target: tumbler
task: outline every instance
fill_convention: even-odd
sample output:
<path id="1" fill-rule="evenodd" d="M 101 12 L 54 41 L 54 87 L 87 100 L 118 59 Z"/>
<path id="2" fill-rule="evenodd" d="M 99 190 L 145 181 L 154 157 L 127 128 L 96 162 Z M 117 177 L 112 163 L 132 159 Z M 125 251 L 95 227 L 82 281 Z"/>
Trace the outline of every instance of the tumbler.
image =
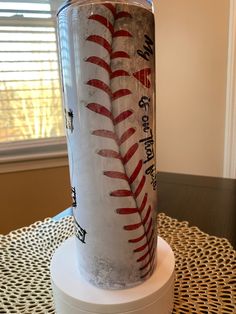
<path id="1" fill-rule="evenodd" d="M 143 0 L 111 0 L 107 1 L 97 0 L 73 0 L 65 3 L 58 11 L 58 33 L 61 75 L 71 186 L 73 214 L 75 229 L 78 270 L 83 278 L 92 284 L 105 289 L 124 289 L 140 284 L 151 276 L 156 266 L 156 253 L 157 239 L 156 220 L 157 198 L 155 132 L 155 53 L 154 18 L 152 2 Z"/>

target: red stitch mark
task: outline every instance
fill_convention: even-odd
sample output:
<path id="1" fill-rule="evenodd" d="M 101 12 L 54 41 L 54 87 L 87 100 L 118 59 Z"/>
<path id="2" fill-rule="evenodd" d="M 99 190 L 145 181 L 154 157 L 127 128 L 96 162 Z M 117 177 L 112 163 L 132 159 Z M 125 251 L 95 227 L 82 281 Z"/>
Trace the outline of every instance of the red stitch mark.
<path id="1" fill-rule="evenodd" d="M 94 42 L 100 45 L 106 49 L 109 53 L 110 55 L 112 51 L 112 48 L 108 41 L 104 38 L 98 35 L 91 35 L 86 39 L 89 41 Z"/>
<path id="2" fill-rule="evenodd" d="M 153 254 L 152 260 L 150 264 L 150 268 L 149 273 L 153 273 L 155 265 L 154 261 L 155 263 L 155 254 Z M 155 248 L 154 251 L 155 253 Z"/>
<path id="3" fill-rule="evenodd" d="M 143 226 L 142 222 L 140 222 L 140 223 L 128 225 L 124 226 L 124 229 L 128 231 L 132 231 L 137 229 L 142 226 Z"/>
<path id="4" fill-rule="evenodd" d="M 122 158 L 119 153 L 113 150 L 107 149 L 103 149 L 99 151 L 98 150 L 97 154 L 103 157 L 113 158 L 117 159 L 122 160 Z"/>
<path id="5" fill-rule="evenodd" d="M 151 218 L 149 223 L 148 226 L 147 230 L 145 231 L 143 235 L 137 238 L 131 239 L 127 242 L 133 243 L 137 243 L 141 241 L 146 237 L 147 237 L 150 230 L 152 226 L 152 218 Z"/>
<path id="6" fill-rule="evenodd" d="M 114 33 L 114 29 L 112 24 L 110 23 L 108 19 L 98 14 L 94 14 L 90 16 L 89 19 L 94 20 L 98 22 L 107 28 L 111 33 L 112 34 Z"/>
<path id="7" fill-rule="evenodd" d="M 124 164 L 128 163 L 128 162 L 132 157 L 134 155 L 138 148 L 138 144 L 136 143 L 134 144 L 130 147 L 128 151 L 123 158 L 123 162 Z"/>
<path id="8" fill-rule="evenodd" d="M 101 4 L 110 10 L 114 17 L 115 19 L 116 15 L 116 10 L 115 6 L 110 3 L 103 3 L 105 4 Z"/>
<path id="9" fill-rule="evenodd" d="M 133 230 L 135 230 L 142 226 L 146 226 L 145 225 L 149 217 L 151 210 L 151 206 L 149 206 L 148 210 L 144 218 L 140 223 L 128 225 L 124 226 L 124 229 L 128 231 Z"/>
<path id="10" fill-rule="evenodd" d="M 133 239 L 131 239 L 127 242 L 132 243 L 137 243 L 141 241 L 145 238 L 147 237 L 146 232 L 144 232 L 144 235 L 143 233 L 140 237 Z"/>
<path id="11" fill-rule="evenodd" d="M 151 211 L 151 207 L 150 205 L 145 216 L 143 220 L 143 225 L 145 226 L 150 215 Z"/>
<path id="12" fill-rule="evenodd" d="M 119 145 L 123 144 L 123 143 L 135 133 L 135 129 L 133 128 L 129 128 L 128 130 L 123 133 L 118 142 Z"/>
<path id="13" fill-rule="evenodd" d="M 145 207 L 147 202 L 147 193 L 145 193 L 142 203 L 139 209 L 136 208 L 136 212 L 137 212 L 141 213 Z M 116 212 L 120 213 L 125 214 L 125 213 L 130 214 L 129 208 L 121 208 Z M 149 226 L 148 229 L 150 228 Z M 133 211 L 132 212 L 133 214 Z M 148 231 L 147 232 L 148 234 Z"/>
<path id="14" fill-rule="evenodd" d="M 139 209 L 139 211 L 141 214 L 144 209 L 146 205 L 147 201 L 147 193 L 145 193 L 145 194 L 142 201 L 141 205 Z"/>
<path id="15" fill-rule="evenodd" d="M 154 256 L 155 250 L 156 249 L 152 249 L 152 252 L 149 259 L 146 264 L 139 269 L 141 271 L 148 267 L 152 261 Z M 145 274 L 141 277 L 144 277 L 148 274 L 151 269 L 149 269 L 149 271 Z"/>
<path id="16" fill-rule="evenodd" d="M 151 231 L 153 221 L 152 218 L 152 216 L 149 222 L 148 227 L 146 231 L 146 235 L 148 236 L 150 229 Z"/>
<path id="17" fill-rule="evenodd" d="M 136 260 L 138 261 L 136 262 L 140 262 L 144 260 L 145 260 L 145 258 L 149 255 L 150 255 L 151 250 L 152 252 L 154 241 L 154 239 L 152 239 L 151 245 L 147 252 L 142 256 Z"/>
<path id="18" fill-rule="evenodd" d="M 116 20 L 120 18 L 126 17 L 131 18 L 132 18 L 131 14 L 127 12 L 123 11 L 121 11 L 117 13 L 116 16 Z"/>
<path id="19" fill-rule="evenodd" d="M 109 86 L 105 83 L 100 80 L 96 79 L 91 79 L 93 80 L 89 80 L 87 83 L 87 85 L 89 85 L 97 88 L 105 92 L 110 96 L 111 96 L 112 92 L 111 94 L 111 90 Z"/>
<path id="20" fill-rule="evenodd" d="M 152 228 L 151 234 L 149 238 L 150 240 L 148 241 L 151 241 L 152 237 L 153 239 L 154 233 L 154 229 Z"/>
<path id="21" fill-rule="evenodd" d="M 115 32 L 114 31 L 113 38 L 120 37 L 132 37 L 131 33 L 125 30 L 119 30 Z"/>
<path id="22" fill-rule="evenodd" d="M 129 190 L 122 189 L 120 190 L 116 190 L 111 192 L 110 195 L 113 196 L 118 197 L 122 197 L 133 196 L 133 192 Z"/>
<path id="23" fill-rule="evenodd" d="M 109 74 L 110 76 L 112 72 L 110 66 L 110 65 L 107 64 L 104 60 L 99 57 L 95 56 L 92 56 L 88 58 L 84 61 L 89 62 L 95 64 L 105 69 Z"/>
<path id="24" fill-rule="evenodd" d="M 128 72 L 124 70 L 117 70 L 113 72 L 112 72 L 110 76 L 111 80 L 112 79 L 116 77 L 125 76 L 130 76 Z"/>
<path id="25" fill-rule="evenodd" d="M 117 143 L 118 141 L 117 136 L 113 131 L 107 130 L 96 130 L 92 132 L 92 134 L 98 136 L 112 139 L 116 141 Z"/>
<path id="26" fill-rule="evenodd" d="M 150 268 L 149 269 L 144 275 L 140 276 L 140 279 L 144 279 L 146 277 L 151 275 L 149 274 L 152 274 L 154 270 L 154 262 L 153 264 L 154 259 L 152 257 L 152 262 L 150 264 Z M 153 250 L 153 257 L 155 257 L 154 252 L 155 254 L 155 250 Z"/>
<path id="27" fill-rule="evenodd" d="M 117 211 L 116 212 L 119 214 L 124 215 L 138 213 L 139 210 L 136 208 L 119 208 L 115 210 Z"/>
<path id="28" fill-rule="evenodd" d="M 112 99 L 113 101 L 121 97 L 127 96 L 127 95 L 131 94 L 131 91 L 127 89 L 121 89 L 119 90 L 118 90 L 112 94 Z"/>
<path id="29" fill-rule="evenodd" d="M 121 11 L 117 13 L 116 12 L 115 6 L 109 3 L 106 3 L 102 5 L 104 6 L 110 10 L 112 14 L 115 19 L 116 20 L 123 17 L 127 17 L 132 18 L 132 17 L 128 12 L 122 11 Z"/>
<path id="30" fill-rule="evenodd" d="M 142 160 L 140 160 L 137 165 L 135 169 L 129 179 L 129 183 L 132 184 L 135 180 L 137 177 L 139 173 L 142 168 Z"/>
<path id="31" fill-rule="evenodd" d="M 144 251 L 142 250 L 146 250 L 145 249 L 149 244 L 147 241 L 145 244 L 134 250 L 133 251 L 134 253 Z"/>
<path id="32" fill-rule="evenodd" d="M 148 267 L 150 263 L 151 263 L 154 256 L 155 249 L 153 249 L 149 259 L 145 265 L 140 268 L 140 270 L 143 270 Z M 145 276 L 144 274 L 143 276 Z"/>
<path id="33" fill-rule="evenodd" d="M 113 116 L 111 112 L 104 106 L 96 103 L 89 103 L 87 106 L 87 108 L 94 112 L 109 118 L 109 119 L 113 120 Z"/>
<path id="34" fill-rule="evenodd" d="M 113 52 L 110 54 L 110 58 L 112 59 L 119 58 L 130 58 L 130 57 L 126 52 L 122 51 L 115 51 L 117 52 Z"/>
<path id="35" fill-rule="evenodd" d="M 104 171 L 104 175 L 109 177 L 111 178 L 122 179 L 126 181 L 128 181 L 129 180 L 126 174 L 121 172 L 115 171 Z"/>
<path id="36" fill-rule="evenodd" d="M 113 123 L 114 121 L 114 125 L 116 125 L 125 120 L 133 114 L 134 113 L 130 110 L 125 110 L 127 111 L 124 111 L 118 115 L 118 116 L 114 118 Z"/>
<path id="37" fill-rule="evenodd" d="M 114 124 L 115 125 L 116 125 L 125 120 L 133 114 L 134 113 L 130 110 L 123 111 L 122 113 L 117 116 L 118 117 L 113 118 L 113 116 L 110 110 L 108 110 L 105 106 L 95 103 L 89 103 L 87 106 L 87 108 L 94 112 L 104 116 L 112 120 Z"/>
<path id="38" fill-rule="evenodd" d="M 146 243 L 139 247 L 132 251 L 135 252 L 140 252 L 146 249 L 149 245 L 152 239 L 154 233 L 153 229 L 150 237 L 148 241 L 146 241 Z"/>
<path id="39" fill-rule="evenodd" d="M 143 234 L 143 235 L 140 236 L 140 237 L 133 239 L 128 240 L 129 243 L 137 243 L 141 241 L 147 236 L 145 231 Z"/>
<path id="40" fill-rule="evenodd" d="M 134 194 L 136 198 L 138 197 L 142 190 L 146 180 L 146 178 L 147 177 L 143 176 Z"/>
<path id="41" fill-rule="evenodd" d="M 144 279 L 146 277 L 151 273 L 153 272 L 153 267 L 154 269 L 153 265 L 154 266 L 153 264 L 152 266 L 150 262 L 150 268 L 144 275 L 140 276 L 140 279 Z M 153 249 L 153 255 L 155 251 Z"/>
<path id="42" fill-rule="evenodd" d="M 148 75 L 152 74 L 151 73 L 151 68 L 145 68 L 137 72 L 133 73 L 133 76 L 142 83 L 145 87 L 150 88 L 151 84 L 149 78 L 148 80 Z"/>

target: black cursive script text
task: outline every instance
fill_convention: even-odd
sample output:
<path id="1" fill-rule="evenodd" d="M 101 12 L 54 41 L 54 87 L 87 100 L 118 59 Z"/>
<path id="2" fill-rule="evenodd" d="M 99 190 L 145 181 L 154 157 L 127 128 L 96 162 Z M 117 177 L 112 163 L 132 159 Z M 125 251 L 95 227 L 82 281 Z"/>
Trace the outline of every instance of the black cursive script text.
<path id="1" fill-rule="evenodd" d="M 144 163 L 146 163 L 154 158 L 154 141 L 152 131 L 149 127 L 149 129 L 150 135 L 148 137 L 142 138 L 144 139 L 139 140 L 139 142 L 144 144 L 144 146 L 146 154 L 146 160 L 145 158 Z"/>
<path id="2" fill-rule="evenodd" d="M 155 164 L 153 164 L 147 168 L 145 172 L 148 176 L 149 174 L 151 178 L 151 183 L 154 191 L 155 189 L 156 191 L 157 185 L 157 177 Z"/>
<path id="3" fill-rule="evenodd" d="M 145 33 L 144 38 L 145 42 L 143 46 L 143 50 L 139 49 L 140 50 L 137 50 L 138 55 L 140 56 L 147 61 L 151 60 L 150 59 L 150 56 L 153 55 L 154 51 L 153 50 L 153 44 L 154 44 L 152 39 L 147 35 Z"/>

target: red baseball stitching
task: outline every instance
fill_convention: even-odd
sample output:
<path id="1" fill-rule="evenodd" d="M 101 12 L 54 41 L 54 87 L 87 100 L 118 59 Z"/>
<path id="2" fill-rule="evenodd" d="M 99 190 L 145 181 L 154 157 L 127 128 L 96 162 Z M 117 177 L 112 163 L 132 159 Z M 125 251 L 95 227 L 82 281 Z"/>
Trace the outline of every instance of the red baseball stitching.
<path id="1" fill-rule="evenodd" d="M 112 51 L 112 48 L 108 41 L 105 38 L 98 35 L 89 35 L 91 36 L 87 37 L 87 40 L 98 44 L 105 48 L 108 52 L 110 55 Z"/>
<path id="2" fill-rule="evenodd" d="M 143 166 L 142 160 L 139 160 L 132 174 L 129 177 L 126 172 L 126 164 L 131 160 L 138 150 L 138 143 L 133 143 L 125 153 L 121 153 L 120 146 L 135 134 L 136 130 L 131 127 L 124 131 L 120 138 L 116 133 L 116 126 L 127 119 L 133 114 L 132 110 L 125 110 L 116 116 L 102 104 L 96 103 L 88 103 L 87 108 L 95 113 L 111 120 L 114 127 L 114 131 L 102 129 L 92 131 L 92 135 L 110 139 L 116 142 L 118 150 L 108 149 L 100 149 L 97 154 L 105 158 L 112 158 L 120 160 L 123 165 L 124 172 L 116 171 L 104 171 L 104 175 L 110 178 L 128 181 L 129 189 L 125 189 L 115 190 L 110 193 L 110 197 L 128 197 L 132 196 L 137 204 L 137 198 L 141 193 L 145 185 L 146 178 L 144 174 L 135 189 L 130 185 L 138 178 Z M 133 253 L 144 253 L 136 260 L 138 264 L 148 258 L 147 262 L 138 269 L 142 272 L 139 278 L 144 278 L 150 274 L 153 270 L 155 253 L 154 240 L 154 233 L 152 215 L 152 210 L 151 206 L 147 206 L 148 200 L 148 195 L 146 192 L 142 199 L 140 207 L 130 208 L 120 208 L 116 209 L 117 214 L 124 215 L 138 214 L 140 218 L 140 223 L 125 225 L 123 230 L 130 231 L 136 230 L 142 227 L 144 231 L 142 235 L 136 238 L 129 239 L 128 242 L 139 246 L 133 249 Z M 111 87 L 102 81 L 97 79 L 91 79 L 86 84 L 95 88 L 99 89 L 107 94 L 110 98 L 112 102 L 122 97 L 126 97 L 132 93 L 129 89 L 122 89 L 112 92 Z M 112 39 L 119 37 L 133 37 L 129 31 L 123 29 L 115 30 L 115 26 L 105 17 L 99 14 L 93 14 L 87 18 L 104 26 L 110 32 Z M 101 46 L 108 51 L 111 60 L 118 58 L 131 58 L 126 51 L 113 51 L 112 45 L 103 36 L 93 34 L 87 37 L 87 40 L 95 43 Z M 123 69 L 119 69 L 113 72 L 110 64 L 101 58 L 96 56 L 90 56 L 85 61 L 96 65 L 106 70 L 111 80 L 116 77 L 123 76 L 131 76 L 128 72 Z M 121 18 L 133 18 L 128 12 L 122 11 L 117 13 L 115 5 L 108 3 L 101 5 L 105 7 L 112 13 L 115 21 Z M 138 244 L 145 239 L 145 241 L 142 245 Z"/>

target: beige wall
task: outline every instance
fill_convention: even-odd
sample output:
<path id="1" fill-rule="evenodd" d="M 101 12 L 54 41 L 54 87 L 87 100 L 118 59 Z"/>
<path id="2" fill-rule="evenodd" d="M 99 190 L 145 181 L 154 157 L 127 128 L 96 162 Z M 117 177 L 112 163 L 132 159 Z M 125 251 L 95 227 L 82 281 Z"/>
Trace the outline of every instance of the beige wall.
<path id="1" fill-rule="evenodd" d="M 71 201 L 70 194 L 70 188 L 68 167 L 59 167 L 59 168 L 25 171 L 13 173 L 0 174 L 0 186 L 1 204 L 0 211 L 1 215 L 0 224 L 0 234 L 4 234 L 12 230 L 29 225 L 36 221 L 41 220 L 47 217 L 52 217 L 60 212 L 70 206 Z"/>
<path id="2" fill-rule="evenodd" d="M 160 171 L 215 176 L 223 176 L 224 130 L 227 57 L 227 43 L 229 0 L 157 0 L 156 24 L 157 44 L 157 94 L 158 98 L 157 111 L 157 133 L 158 167 Z"/>

